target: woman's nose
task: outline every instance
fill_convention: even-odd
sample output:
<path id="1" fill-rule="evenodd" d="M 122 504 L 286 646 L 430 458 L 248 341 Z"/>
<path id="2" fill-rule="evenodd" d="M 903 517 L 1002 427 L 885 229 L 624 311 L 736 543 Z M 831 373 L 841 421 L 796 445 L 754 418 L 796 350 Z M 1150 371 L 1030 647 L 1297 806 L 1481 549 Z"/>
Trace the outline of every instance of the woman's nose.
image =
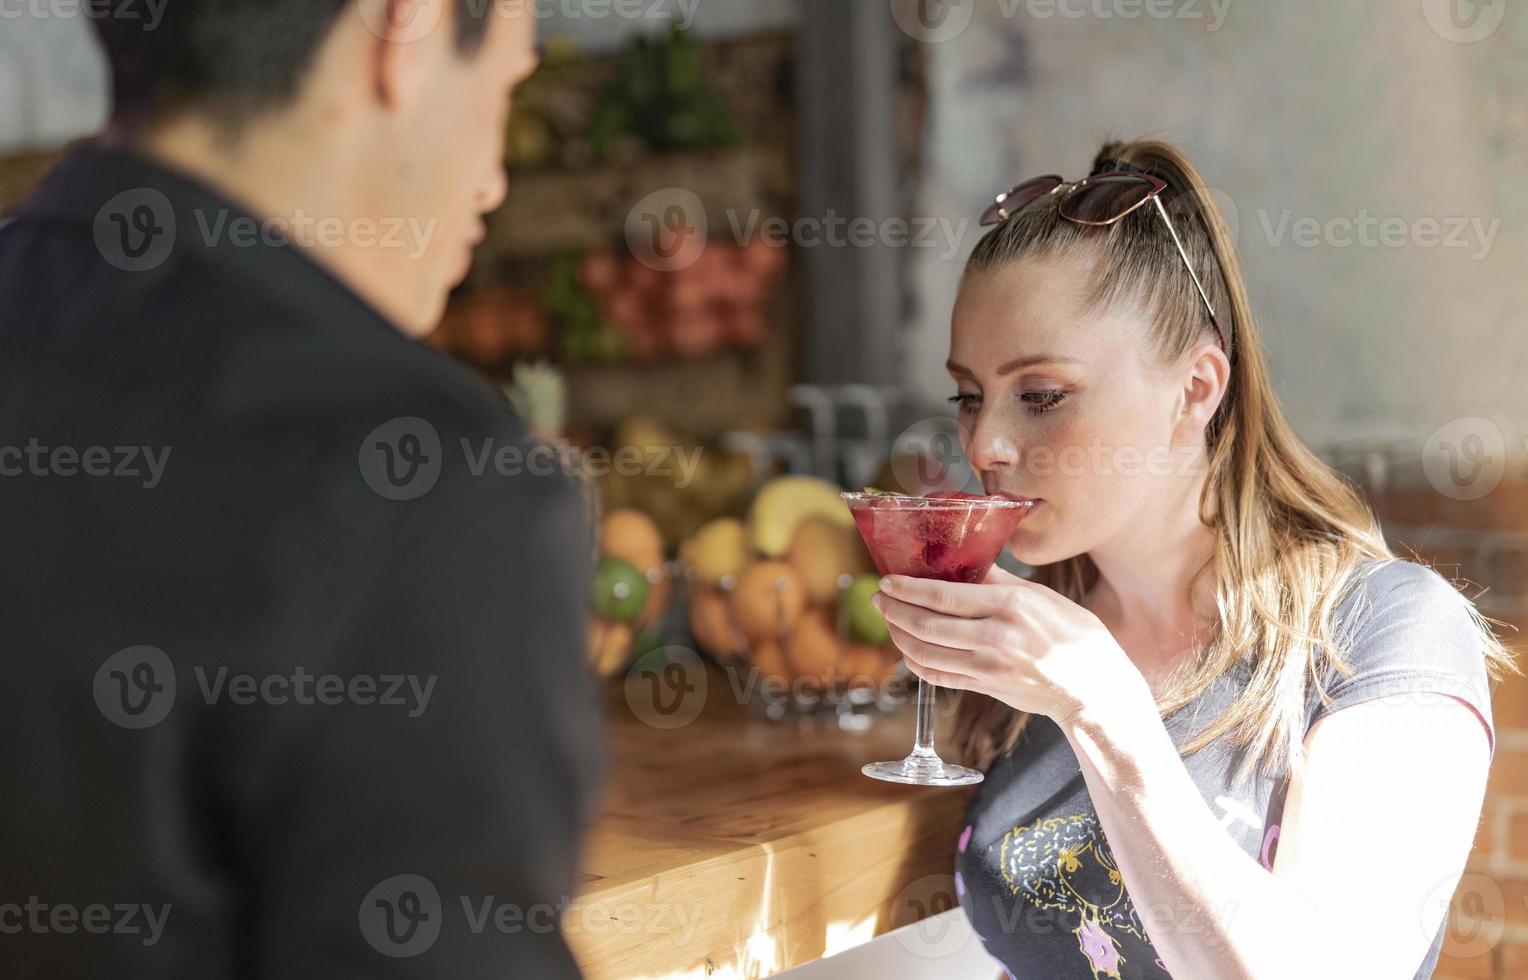
<path id="1" fill-rule="evenodd" d="M 973 468 L 979 471 L 986 471 L 1005 467 L 1013 468 L 1018 465 L 1020 451 L 1016 441 L 990 419 L 979 417 L 965 440 L 967 456 Z"/>

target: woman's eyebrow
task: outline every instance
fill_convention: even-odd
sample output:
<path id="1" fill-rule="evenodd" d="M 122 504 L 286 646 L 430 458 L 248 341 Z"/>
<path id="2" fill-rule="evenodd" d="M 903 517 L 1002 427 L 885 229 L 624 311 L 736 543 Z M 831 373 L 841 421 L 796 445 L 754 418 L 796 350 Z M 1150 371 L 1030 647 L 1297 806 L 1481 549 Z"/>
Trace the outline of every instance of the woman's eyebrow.
<path id="1" fill-rule="evenodd" d="M 1000 365 L 995 373 L 999 376 L 1004 376 L 1031 366 L 1050 363 L 1083 363 L 1077 358 L 1056 354 L 1042 353 L 1013 359 Z M 960 374 L 974 377 L 974 371 L 951 360 L 946 362 L 946 369 L 953 374 Z"/>

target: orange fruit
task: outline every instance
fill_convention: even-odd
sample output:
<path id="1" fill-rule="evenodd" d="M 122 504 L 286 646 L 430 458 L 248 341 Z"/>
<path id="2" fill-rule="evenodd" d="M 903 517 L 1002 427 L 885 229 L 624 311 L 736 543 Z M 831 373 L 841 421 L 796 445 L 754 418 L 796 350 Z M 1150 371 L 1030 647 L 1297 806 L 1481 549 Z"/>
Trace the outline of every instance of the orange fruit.
<path id="1" fill-rule="evenodd" d="M 795 531 L 786 558 L 803 576 L 809 601 L 824 604 L 835 603 L 838 598 L 838 579 L 843 574 L 854 575 L 868 570 L 868 560 L 859 533 L 819 517 L 804 520 Z"/>
<path id="2" fill-rule="evenodd" d="M 845 647 L 843 672 L 854 682 L 864 684 L 868 678 L 868 683 L 879 686 L 895 674 L 900 658 L 894 648 L 872 646 L 850 642 Z"/>
<path id="3" fill-rule="evenodd" d="M 601 546 L 604 554 L 625 560 L 644 573 L 663 563 L 665 552 L 664 539 L 655 521 L 648 514 L 634 508 L 624 507 L 612 511 L 606 515 L 601 524 Z"/>
<path id="4" fill-rule="evenodd" d="M 742 637 L 737 635 L 726 599 L 721 593 L 706 588 L 694 592 L 691 597 L 689 620 L 692 633 L 698 646 L 722 660 L 727 661 L 734 660 L 743 644 Z"/>
<path id="5" fill-rule="evenodd" d="M 800 574 L 795 567 L 785 561 L 759 561 L 745 568 L 730 596 L 729 604 L 737 624 L 751 641 L 779 637 L 782 630 L 788 630 L 799 618 L 805 605 L 805 587 Z"/>
<path id="6" fill-rule="evenodd" d="M 786 648 L 788 660 L 796 675 L 828 683 L 835 673 L 839 660 L 838 640 L 831 619 L 825 611 L 818 609 L 810 609 L 798 619 L 790 635 Z"/>
<path id="7" fill-rule="evenodd" d="M 754 645 L 750 653 L 749 659 L 762 675 L 760 680 L 767 679 L 777 683 L 789 685 L 792 679 L 792 675 L 779 643 L 772 640 L 764 640 Z"/>
<path id="8" fill-rule="evenodd" d="M 657 622 L 659 618 L 667 607 L 672 597 L 672 584 L 668 578 L 660 578 L 656 584 L 650 584 L 647 600 L 637 620 L 638 624 L 644 629 L 648 626 Z"/>
<path id="9" fill-rule="evenodd" d="M 601 678 L 610 678 L 620 673 L 626 665 L 632 651 L 633 634 L 629 626 L 623 623 L 607 623 L 602 633 L 598 660 L 596 664 L 596 674 Z"/>

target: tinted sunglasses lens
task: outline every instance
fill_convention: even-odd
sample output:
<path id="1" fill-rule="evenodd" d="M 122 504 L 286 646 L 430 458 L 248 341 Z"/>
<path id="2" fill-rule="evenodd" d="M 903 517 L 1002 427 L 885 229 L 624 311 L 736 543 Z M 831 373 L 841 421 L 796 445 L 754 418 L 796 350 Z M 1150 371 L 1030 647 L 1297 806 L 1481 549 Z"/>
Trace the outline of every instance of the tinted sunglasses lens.
<path id="1" fill-rule="evenodd" d="M 1055 175 L 1047 175 L 1025 181 L 1008 190 L 1002 197 L 987 208 L 981 217 L 980 224 L 984 226 L 996 224 L 1017 212 L 1039 197 L 1049 192 L 1062 182 L 1062 178 Z"/>
<path id="2" fill-rule="evenodd" d="M 1074 190 L 1062 200 L 1060 214 L 1067 219 L 1087 223 L 1107 223 L 1117 220 L 1148 199 L 1154 188 L 1153 183 L 1142 178 L 1124 174 L 1091 177 L 1087 184 Z"/>

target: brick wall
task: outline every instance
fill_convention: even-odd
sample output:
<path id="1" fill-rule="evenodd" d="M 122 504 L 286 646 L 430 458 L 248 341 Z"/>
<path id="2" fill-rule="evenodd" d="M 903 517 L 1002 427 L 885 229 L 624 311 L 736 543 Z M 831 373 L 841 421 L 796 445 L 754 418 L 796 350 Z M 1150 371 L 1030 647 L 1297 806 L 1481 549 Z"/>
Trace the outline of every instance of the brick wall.
<path id="1" fill-rule="evenodd" d="M 1446 470 L 1429 474 L 1418 461 L 1398 460 L 1386 453 L 1371 451 L 1338 463 L 1364 486 L 1398 555 L 1426 561 L 1473 599 L 1483 615 L 1504 622 L 1496 631 L 1528 672 L 1528 475 L 1502 471 L 1499 481 L 1489 472 L 1490 488 L 1450 482 Z M 1435 977 L 1489 980 L 1528 977 L 1528 677 L 1508 676 L 1494 686 L 1491 701 L 1498 742 L 1483 814 L 1465 874 L 1452 900 L 1448 933 Z"/>

